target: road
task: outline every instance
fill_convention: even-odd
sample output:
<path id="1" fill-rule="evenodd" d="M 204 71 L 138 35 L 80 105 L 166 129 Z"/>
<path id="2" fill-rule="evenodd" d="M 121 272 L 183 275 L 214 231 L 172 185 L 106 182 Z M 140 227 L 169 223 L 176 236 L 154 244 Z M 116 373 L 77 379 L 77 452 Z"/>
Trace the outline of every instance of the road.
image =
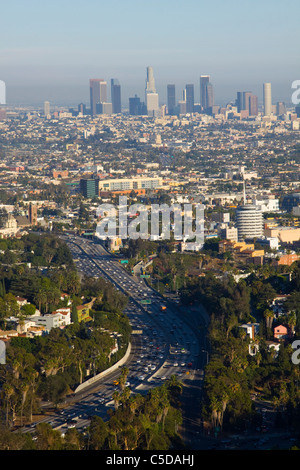
<path id="1" fill-rule="evenodd" d="M 127 273 L 119 262 L 99 243 L 76 236 L 71 235 L 61 237 L 68 244 L 79 271 L 86 276 L 105 278 L 113 284 L 115 288 L 129 296 L 129 301 L 124 312 L 128 316 L 132 329 L 142 333 L 132 335 L 132 352 L 126 365 L 129 369 L 128 384 L 132 393 L 147 393 L 150 388 L 160 385 L 173 375 L 177 376 L 183 384 L 183 415 L 184 421 L 180 431 L 181 436 L 190 448 L 197 448 L 198 435 L 200 431 L 200 403 L 203 375 L 203 367 L 207 359 L 203 351 L 203 330 L 198 332 L 193 322 L 193 318 L 177 303 L 168 301 L 166 310 L 162 312 L 160 307 L 164 300 L 159 294 L 145 284 L 143 280 L 134 277 Z M 63 432 L 70 426 L 83 430 L 87 427 L 91 416 L 96 415 L 106 418 L 108 409 L 114 406 L 112 398 L 114 390 L 119 388 L 112 383 L 119 377 L 121 371 L 117 370 L 98 381 L 85 390 L 67 399 L 62 410 L 50 416 L 45 415 L 43 421 L 50 423 L 53 428 L 59 429 Z M 145 301 L 152 302 L 146 306 Z"/>

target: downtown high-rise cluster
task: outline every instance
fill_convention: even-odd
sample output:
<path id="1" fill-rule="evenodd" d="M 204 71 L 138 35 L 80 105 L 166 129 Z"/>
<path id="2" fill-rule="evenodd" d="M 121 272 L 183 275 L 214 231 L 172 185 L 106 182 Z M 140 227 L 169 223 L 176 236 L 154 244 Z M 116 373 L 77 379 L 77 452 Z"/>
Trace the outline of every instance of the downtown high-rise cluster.
<path id="1" fill-rule="evenodd" d="M 238 91 L 235 102 L 229 103 L 225 108 L 215 104 L 214 93 L 214 88 L 209 75 L 200 75 L 198 93 L 193 83 L 186 84 L 178 100 L 175 84 L 167 84 L 167 100 L 166 104 L 161 105 L 155 83 L 154 72 L 152 67 L 148 66 L 146 70 L 145 91 L 144 101 L 137 95 L 129 98 L 129 115 L 138 116 L 160 117 L 165 115 L 176 116 L 183 116 L 195 113 L 200 113 L 212 116 L 220 114 L 225 114 L 228 118 L 230 114 L 239 115 L 241 119 L 258 116 L 259 112 L 259 103 L 258 96 L 249 91 Z M 84 103 L 79 103 L 77 111 L 70 110 L 76 114 L 96 116 L 101 115 L 121 114 L 122 110 L 121 87 L 119 80 L 115 78 L 110 79 L 110 100 L 108 96 L 108 84 L 106 80 L 97 78 L 89 79 L 90 105 L 89 109 Z M 271 83 L 263 83 L 263 101 L 262 114 L 268 118 L 273 114 L 281 115 L 285 114 L 286 110 L 285 103 L 279 101 L 275 107 L 272 103 L 272 96 Z M 44 116 L 50 116 L 50 104 L 47 100 L 44 104 Z M 199 95 L 199 102 L 196 101 L 196 95 Z"/>

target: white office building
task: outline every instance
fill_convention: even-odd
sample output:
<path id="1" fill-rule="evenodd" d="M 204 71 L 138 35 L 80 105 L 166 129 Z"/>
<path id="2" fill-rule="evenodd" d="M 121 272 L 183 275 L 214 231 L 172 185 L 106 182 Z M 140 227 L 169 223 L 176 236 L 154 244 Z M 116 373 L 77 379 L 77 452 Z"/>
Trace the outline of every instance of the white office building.
<path id="1" fill-rule="evenodd" d="M 237 208 L 236 213 L 236 225 L 238 232 L 238 241 L 242 241 L 247 238 L 261 238 L 263 235 L 263 219 L 262 212 L 259 208 L 254 205 L 247 204 Z"/>
<path id="2" fill-rule="evenodd" d="M 279 207 L 279 199 L 271 198 L 264 198 L 260 199 L 258 198 L 254 198 L 253 200 L 253 204 L 260 209 L 263 213 L 266 212 L 276 212 L 280 210 Z"/>
<path id="3" fill-rule="evenodd" d="M 264 83 L 263 86 L 263 95 L 264 111 L 264 115 L 266 116 L 270 116 L 272 113 L 272 98 L 271 83 Z"/>

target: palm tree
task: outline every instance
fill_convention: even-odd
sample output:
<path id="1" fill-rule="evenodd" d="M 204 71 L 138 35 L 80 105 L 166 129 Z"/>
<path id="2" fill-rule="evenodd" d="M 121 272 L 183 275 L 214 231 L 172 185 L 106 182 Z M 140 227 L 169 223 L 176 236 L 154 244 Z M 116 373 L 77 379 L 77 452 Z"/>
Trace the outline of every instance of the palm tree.
<path id="1" fill-rule="evenodd" d="M 112 397 L 115 403 L 115 408 L 117 411 L 121 397 L 119 392 L 117 390 L 113 393 Z"/>

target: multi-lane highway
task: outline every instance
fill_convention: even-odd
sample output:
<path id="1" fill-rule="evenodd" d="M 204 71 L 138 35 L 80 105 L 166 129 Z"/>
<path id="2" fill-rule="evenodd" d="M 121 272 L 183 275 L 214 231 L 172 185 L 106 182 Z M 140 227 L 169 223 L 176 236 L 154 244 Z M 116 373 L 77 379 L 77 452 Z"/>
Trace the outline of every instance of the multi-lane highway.
<path id="1" fill-rule="evenodd" d="M 132 351 L 126 365 L 129 370 L 127 381 L 132 393 L 145 393 L 152 387 L 160 385 L 174 374 L 183 384 L 185 399 L 183 403 L 184 424 L 182 432 L 187 440 L 199 430 L 200 420 L 200 398 L 204 359 L 200 337 L 187 315 L 176 303 L 167 302 L 167 310 L 161 311 L 161 304 L 166 305 L 162 296 L 146 285 L 143 280 L 132 276 L 126 272 L 120 263 L 99 243 L 76 236 L 68 235 L 62 237 L 69 247 L 80 273 L 90 277 L 102 277 L 108 280 L 119 290 L 129 296 L 129 301 L 125 310 L 133 330 L 139 333 L 132 335 Z M 75 426 L 79 429 L 84 429 L 89 423 L 90 416 L 97 415 L 105 418 L 108 407 L 113 407 L 112 397 L 114 390 L 119 388 L 113 383 L 120 376 L 120 369 L 109 374 L 86 389 L 67 399 L 64 408 L 54 416 L 45 416 L 43 420 L 51 423 L 53 427 L 63 431 L 71 426 Z M 145 305 L 144 300 L 152 302 Z"/>

